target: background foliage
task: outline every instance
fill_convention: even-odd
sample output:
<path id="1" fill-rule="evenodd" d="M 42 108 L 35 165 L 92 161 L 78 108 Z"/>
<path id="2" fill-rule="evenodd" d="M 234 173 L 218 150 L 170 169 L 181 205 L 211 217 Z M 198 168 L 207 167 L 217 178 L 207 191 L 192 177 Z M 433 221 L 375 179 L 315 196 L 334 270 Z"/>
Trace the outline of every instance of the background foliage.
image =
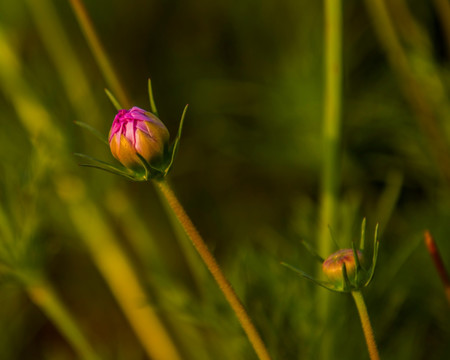
<path id="1" fill-rule="evenodd" d="M 316 359 L 323 351 L 323 338 L 331 339 L 331 358 L 366 359 L 365 346 L 357 314 L 349 297 L 332 293 L 333 313 L 325 330 L 318 321 L 317 309 L 322 299 L 316 288 L 280 265 L 283 260 L 314 274 L 319 269 L 300 241 L 315 243 L 317 235 L 323 101 L 323 6 L 321 1 L 251 1 L 161 0 L 125 2 L 100 0 L 85 5 L 133 104 L 148 109 L 147 78 L 151 77 L 160 116 L 174 135 L 184 103 L 190 103 L 181 146 L 170 180 L 179 197 L 240 296 L 275 359 Z M 133 183 L 106 173 L 78 167 L 73 152 L 81 152 L 110 161 L 109 150 L 84 130 L 74 126 L 74 121 L 85 121 L 106 135 L 115 113 L 103 90 L 106 86 L 67 1 L 0 1 L 0 237 L 0 276 L 0 354 L 2 359 L 76 359 L 75 353 L 51 321 L 32 301 L 17 274 L 44 274 L 55 287 L 98 353 L 105 359 L 144 359 L 144 353 L 99 270 L 73 214 L 86 197 L 121 244 L 148 292 L 150 304 L 163 317 L 186 359 L 255 359 L 254 354 L 222 295 L 189 247 L 179 239 L 150 183 Z M 405 82 L 377 37 L 373 17 L 363 1 L 344 1 L 343 16 L 344 71 L 341 173 L 335 175 L 339 185 L 338 228 L 331 230 L 337 242 L 345 247 L 358 237 L 362 217 L 367 217 L 369 239 L 376 223 L 380 221 L 381 237 L 378 273 L 365 295 L 382 359 L 442 359 L 450 356 L 449 309 L 439 279 L 423 243 L 423 231 L 428 228 L 434 236 L 449 269 L 450 183 L 446 175 L 450 111 L 448 99 L 450 49 L 436 1 L 394 1 L 388 7 L 409 63 L 414 86 Z M 422 102 L 432 110 L 424 124 L 436 124 L 438 139 L 430 137 L 419 116 Z M 83 229 L 101 239 L 95 218 L 87 216 Z M 421 95 L 411 101 L 407 90 L 418 86 Z M 442 155 L 437 161 L 433 154 L 441 140 L 445 147 L 436 149 Z"/>

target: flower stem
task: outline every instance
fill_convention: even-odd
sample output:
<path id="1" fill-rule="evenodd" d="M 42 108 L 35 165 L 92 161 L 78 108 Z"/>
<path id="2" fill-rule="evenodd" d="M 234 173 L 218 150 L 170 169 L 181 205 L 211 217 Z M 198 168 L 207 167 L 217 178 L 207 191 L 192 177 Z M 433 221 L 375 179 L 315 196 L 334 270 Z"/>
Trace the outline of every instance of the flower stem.
<path id="1" fill-rule="evenodd" d="M 232 287 L 222 272 L 216 260 L 207 247 L 204 241 L 180 203 L 167 182 L 163 180 L 161 181 L 155 181 L 156 187 L 160 191 L 170 207 L 208 269 L 233 310 L 260 360 L 271 360 L 270 356 L 264 344 L 245 309 Z"/>
<path id="2" fill-rule="evenodd" d="M 21 280 L 24 282 L 27 293 L 33 302 L 42 310 L 65 337 L 75 350 L 81 359 L 92 360 L 99 360 L 100 358 L 93 350 L 88 341 L 68 310 L 65 306 L 52 286 L 45 279 L 35 279 L 35 277 L 24 276 L 20 276 Z"/>
<path id="3" fill-rule="evenodd" d="M 366 342 L 371 360 L 380 360 L 377 347 L 374 337 L 373 332 L 366 306 L 362 295 L 360 291 L 353 291 L 352 293 L 356 306 L 358 310 L 363 330 L 365 336 Z"/>

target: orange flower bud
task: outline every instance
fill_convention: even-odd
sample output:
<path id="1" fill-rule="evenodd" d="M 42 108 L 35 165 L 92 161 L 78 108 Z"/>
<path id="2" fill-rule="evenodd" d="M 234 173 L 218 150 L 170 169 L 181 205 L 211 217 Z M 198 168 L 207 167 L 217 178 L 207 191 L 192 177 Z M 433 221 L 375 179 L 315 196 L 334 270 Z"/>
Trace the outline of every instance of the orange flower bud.
<path id="1" fill-rule="evenodd" d="M 150 164 L 161 160 L 166 152 L 169 138 L 169 132 L 163 123 L 153 114 L 137 107 L 134 107 L 129 110 L 120 110 L 114 120 L 109 135 L 109 142 L 112 155 L 124 166 L 131 169 L 142 168 L 142 162 L 137 153 Z"/>
<path id="2" fill-rule="evenodd" d="M 322 267 L 324 274 L 328 277 L 331 282 L 338 282 L 342 283 L 343 279 L 342 267 L 344 263 L 345 264 L 347 275 L 350 280 L 354 279 L 355 274 L 356 266 L 353 249 L 341 249 L 336 252 L 332 254 L 323 262 Z M 360 264 L 363 260 L 363 255 L 361 251 L 357 250 L 356 251 Z"/>

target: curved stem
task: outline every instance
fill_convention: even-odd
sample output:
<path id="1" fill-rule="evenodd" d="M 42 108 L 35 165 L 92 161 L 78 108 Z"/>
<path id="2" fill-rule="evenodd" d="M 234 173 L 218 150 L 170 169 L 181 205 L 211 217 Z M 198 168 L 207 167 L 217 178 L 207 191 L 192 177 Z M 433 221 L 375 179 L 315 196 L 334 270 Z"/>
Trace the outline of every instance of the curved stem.
<path id="1" fill-rule="evenodd" d="M 366 342 L 371 360 L 380 360 L 379 355 L 376 343 L 374 338 L 373 331 L 370 321 L 366 306 L 362 295 L 360 291 L 354 291 L 351 293 L 354 299 L 356 306 L 358 310 Z"/>
<path id="2" fill-rule="evenodd" d="M 271 360 L 270 356 L 262 340 L 245 309 L 232 287 L 222 272 L 216 260 L 207 247 L 201 236 L 179 202 L 176 196 L 166 181 L 155 181 L 156 187 L 161 193 L 165 199 L 197 251 L 233 310 L 260 360 Z"/>

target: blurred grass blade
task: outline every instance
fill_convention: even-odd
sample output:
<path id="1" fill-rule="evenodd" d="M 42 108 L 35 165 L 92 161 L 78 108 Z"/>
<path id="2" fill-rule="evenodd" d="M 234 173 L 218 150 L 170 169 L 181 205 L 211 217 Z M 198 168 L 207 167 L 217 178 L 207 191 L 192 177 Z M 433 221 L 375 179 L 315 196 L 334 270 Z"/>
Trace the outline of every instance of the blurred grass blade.
<path id="1" fill-rule="evenodd" d="M 381 238 L 391 218 L 398 200 L 401 193 L 403 182 L 403 174 L 396 170 L 391 170 L 386 176 L 385 187 L 379 199 L 376 210 L 376 218 L 379 224 L 381 224 L 378 235 Z"/>
<path id="2" fill-rule="evenodd" d="M 97 124 L 100 118 L 100 111 L 95 99 L 89 80 L 81 65 L 79 53 L 74 49 L 73 44 L 66 31 L 63 22 L 54 5 L 54 1 L 48 0 L 26 0 L 29 9 L 41 39 L 52 61 L 65 89 L 68 98 L 79 119 L 83 119 L 90 118 L 89 122 Z"/>
<path id="3" fill-rule="evenodd" d="M 31 277 L 22 273 L 19 278 L 24 282 L 27 293 L 31 299 L 49 318 L 65 337 L 78 354 L 80 359 L 93 360 L 98 360 L 100 359 L 94 351 L 80 328 L 73 317 L 51 285 L 45 280 L 41 278 Z"/>
<path id="4" fill-rule="evenodd" d="M 130 108 L 130 102 L 123 87 L 120 82 L 106 53 L 100 41 L 83 3 L 81 0 L 70 0 L 71 5 L 82 30 L 101 71 L 111 89 L 117 96 L 121 104 L 125 106 L 125 108 Z"/>
<path id="5" fill-rule="evenodd" d="M 399 38 L 391 16 L 387 8 L 385 0 L 366 0 L 366 5 L 381 44 L 385 51 L 391 66 L 397 77 L 405 98 L 408 102 L 415 115 L 418 125 L 426 140 L 430 153 L 434 159 L 434 164 L 438 170 L 448 183 L 450 183 L 450 154 L 448 142 L 444 136 L 445 132 L 439 123 L 431 99 L 428 95 L 432 93 L 424 80 L 417 76 L 410 62 L 408 55 Z"/>
<path id="6" fill-rule="evenodd" d="M 445 267 L 445 265 L 440 254 L 440 252 L 434 239 L 431 235 L 429 231 L 426 231 L 424 235 L 425 242 L 428 251 L 433 261 L 435 267 L 438 273 L 442 283 L 444 286 L 446 296 L 450 306 L 450 277 L 448 272 Z"/>
<path id="7" fill-rule="evenodd" d="M 131 263 L 120 246 L 111 228 L 107 223 L 99 209 L 85 196 L 82 184 L 77 178 L 65 177 L 57 181 L 59 195 L 67 205 L 70 216 L 80 234 L 84 239 L 96 264 L 108 283 L 113 293 L 150 358 L 157 360 L 177 360 L 181 359 L 177 349 L 165 327 L 148 301 L 148 297 L 139 280 Z"/>

